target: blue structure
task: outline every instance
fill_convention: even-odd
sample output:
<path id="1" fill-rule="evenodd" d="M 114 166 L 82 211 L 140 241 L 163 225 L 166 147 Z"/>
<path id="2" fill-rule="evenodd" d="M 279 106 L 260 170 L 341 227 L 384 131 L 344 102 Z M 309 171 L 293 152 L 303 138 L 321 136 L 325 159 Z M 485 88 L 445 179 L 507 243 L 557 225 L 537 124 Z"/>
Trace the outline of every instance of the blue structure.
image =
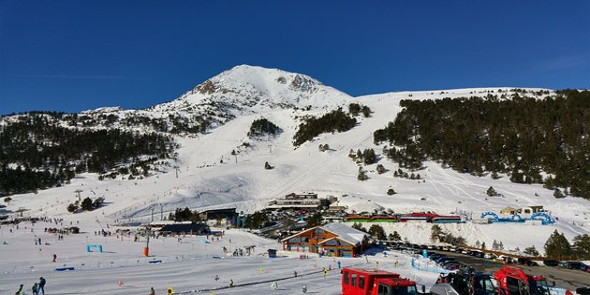
<path id="1" fill-rule="evenodd" d="M 268 252 L 268 257 L 271 258 L 276 258 L 277 250 L 275 249 L 269 249 L 267 250 Z"/>
<path id="2" fill-rule="evenodd" d="M 534 213 L 531 217 L 531 220 L 541 220 L 542 224 L 545 225 L 556 223 L 554 222 L 556 221 L 547 214 L 543 212 L 536 212 L 538 213 Z"/>
<path id="3" fill-rule="evenodd" d="M 488 219 L 492 219 L 494 223 L 499 221 L 499 219 L 498 215 L 493 212 L 489 211 L 486 212 L 482 213 L 481 218 L 482 219 L 483 219 L 487 216 L 492 216 L 492 218 L 486 218 Z"/>
<path id="4" fill-rule="evenodd" d="M 87 247 L 87 252 L 91 252 L 93 248 L 98 249 L 96 250 L 99 250 L 97 251 L 102 253 L 103 251 L 102 245 L 96 244 L 88 244 Z"/>
<path id="5" fill-rule="evenodd" d="M 496 213 L 489 211 L 482 213 L 481 218 L 483 219 L 487 217 L 488 220 L 492 220 L 492 222 L 509 222 L 522 223 L 529 219 L 529 218 L 525 218 L 518 214 L 514 214 L 509 217 L 499 217 Z M 530 220 L 540 220 L 543 225 L 553 224 L 556 221 L 546 213 L 542 212 L 537 212 L 539 213 L 535 213 L 530 217 Z"/>
<path id="6" fill-rule="evenodd" d="M 236 226 L 239 228 L 246 228 L 247 226 L 247 215 L 240 215 L 236 217 Z"/>
<path id="7" fill-rule="evenodd" d="M 514 214 L 509 217 L 506 217 L 500 218 L 496 213 L 489 211 L 482 213 L 481 218 L 483 219 L 488 216 L 492 216 L 491 217 L 486 219 L 490 219 L 494 222 L 523 222 L 526 220 L 517 214 Z"/>

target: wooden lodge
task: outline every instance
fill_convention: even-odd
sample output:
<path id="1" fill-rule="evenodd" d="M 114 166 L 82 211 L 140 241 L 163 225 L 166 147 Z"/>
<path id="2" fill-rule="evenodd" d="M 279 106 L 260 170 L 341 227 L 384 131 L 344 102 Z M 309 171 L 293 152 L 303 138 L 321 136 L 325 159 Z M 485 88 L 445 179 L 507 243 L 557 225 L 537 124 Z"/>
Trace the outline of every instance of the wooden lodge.
<path id="1" fill-rule="evenodd" d="M 323 226 L 318 226 L 305 230 L 281 240 L 283 244 L 283 250 L 288 251 L 307 252 L 316 253 L 323 255 L 337 257 L 355 257 L 364 250 L 368 243 L 369 235 L 363 232 L 341 223 L 331 223 Z"/>

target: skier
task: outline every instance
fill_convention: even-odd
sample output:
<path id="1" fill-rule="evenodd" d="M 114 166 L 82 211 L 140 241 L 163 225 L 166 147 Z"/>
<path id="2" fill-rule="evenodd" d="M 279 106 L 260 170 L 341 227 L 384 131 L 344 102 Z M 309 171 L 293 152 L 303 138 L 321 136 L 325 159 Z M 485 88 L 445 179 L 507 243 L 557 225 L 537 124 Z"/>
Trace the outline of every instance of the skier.
<path id="1" fill-rule="evenodd" d="M 38 291 L 42 292 L 43 295 L 45 295 L 44 291 L 44 287 L 46 283 L 46 279 L 44 277 L 40 277 L 40 279 Z"/>
<path id="2" fill-rule="evenodd" d="M 151 287 L 149 295 L 155 295 L 155 291 L 153 287 Z"/>
<path id="3" fill-rule="evenodd" d="M 38 292 L 42 293 L 42 295 L 45 295 L 44 291 L 44 287 L 46 283 L 46 279 L 44 277 L 40 277 L 40 280 L 38 286 Z"/>
<path id="4" fill-rule="evenodd" d="M 53 258 L 52 262 L 55 263 L 57 258 L 57 255 L 55 254 L 53 254 Z"/>
<path id="5" fill-rule="evenodd" d="M 169 295 L 174 293 L 173 289 L 171 288 L 173 287 L 168 287 L 167 291 L 167 295 L 168 293 Z"/>
<path id="6" fill-rule="evenodd" d="M 233 279 L 230 279 L 229 282 L 229 287 L 233 287 L 234 285 Z"/>

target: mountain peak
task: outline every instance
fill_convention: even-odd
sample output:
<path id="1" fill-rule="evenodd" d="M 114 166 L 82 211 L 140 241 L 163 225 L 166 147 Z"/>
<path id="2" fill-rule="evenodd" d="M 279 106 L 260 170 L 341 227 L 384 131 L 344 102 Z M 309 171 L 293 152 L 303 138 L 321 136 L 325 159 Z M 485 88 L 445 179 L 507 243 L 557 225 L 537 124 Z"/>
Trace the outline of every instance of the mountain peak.
<path id="1" fill-rule="evenodd" d="M 174 101 L 154 107 L 154 109 L 165 110 L 192 110 L 201 106 L 208 105 L 223 106 L 222 112 L 230 114 L 243 113 L 254 113 L 264 109 L 285 108 L 298 108 L 311 107 L 322 108 L 328 106 L 341 105 L 351 97 L 331 87 L 323 85 L 320 81 L 306 75 L 288 72 L 277 69 L 270 69 L 257 66 L 245 65 L 238 65 L 215 76 L 198 85 Z"/>
<path id="2" fill-rule="evenodd" d="M 306 75 L 288 72 L 278 69 L 271 69 L 258 66 L 244 65 L 238 65 L 229 70 L 225 71 L 218 75 L 208 80 L 209 81 L 225 84 L 232 83 L 245 84 L 249 84 L 260 90 L 267 92 L 273 92 L 274 88 L 284 88 L 280 85 L 285 85 L 292 90 L 296 91 L 313 92 L 318 87 L 323 85 L 321 82 Z"/>

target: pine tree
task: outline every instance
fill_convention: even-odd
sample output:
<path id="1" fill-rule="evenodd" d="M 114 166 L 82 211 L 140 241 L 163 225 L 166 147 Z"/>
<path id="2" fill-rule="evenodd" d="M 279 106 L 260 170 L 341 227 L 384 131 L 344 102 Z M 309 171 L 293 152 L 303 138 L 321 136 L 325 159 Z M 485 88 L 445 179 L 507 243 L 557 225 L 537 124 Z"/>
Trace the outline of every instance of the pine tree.
<path id="1" fill-rule="evenodd" d="M 443 230 L 442 229 L 439 225 L 436 224 L 432 226 L 431 230 L 431 234 L 430 239 L 433 243 L 439 241 L 440 241 L 440 239 L 443 234 Z"/>
<path id="2" fill-rule="evenodd" d="M 93 201 L 88 197 L 84 199 L 81 204 L 81 207 L 83 210 L 90 211 L 93 209 L 93 205 L 92 207 Z"/>
<path id="3" fill-rule="evenodd" d="M 590 237 L 587 233 L 583 235 L 579 235 L 575 237 L 574 238 L 574 244 L 573 244 L 575 251 L 576 256 L 577 254 L 578 259 L 589 260 L 590 258 Z"/>
<path id="4" fill-rule="evenodd" d="M 558 258 L 560 261 L 562 257 L 567 257 L 572 255 L 571 245 L 570 244 L 562 233 L 560 234 L 556 229 L 548 239 L 544 245 L 545 255 L 549 257 Z"/>
<path id="5" fill-rule="evenodd" d="M 394 231 L 393 234 L 389 234 L 389 240 L 394 241 L 401 241 L 402 239 L 398 232 L 396 231 Z"/>
<path id="6" fill-rule="evenodd" d="M 496 196 L 497 194 L 496 190 L 491 186 L 490 186 L 487 191 L 486 194 L 491 197 Z"/>
<path id="7" fill-rule="evenodd" d="M 537 249 L 536 249 L 534 245 L 533 246 L 525 248 L 523 252 L 526 254 L 537 257 L 537 256 L 541 255 L 540 254 Z"/>
<path id="8" fill-rule="evenodd" d="M 565 197 L 563 193 L 562 193 L 560 189 L 555 189 L 553 196 L 556 198 L 563 198 Z"/>
<path id="9" fill-rule="evenodd" d="M 386 239 L 386 235 L 384 230 L 382 226 L 375 224 L 373 224 L 369 229 L 369 234 L 379 240 L 384 240 Z"/>

